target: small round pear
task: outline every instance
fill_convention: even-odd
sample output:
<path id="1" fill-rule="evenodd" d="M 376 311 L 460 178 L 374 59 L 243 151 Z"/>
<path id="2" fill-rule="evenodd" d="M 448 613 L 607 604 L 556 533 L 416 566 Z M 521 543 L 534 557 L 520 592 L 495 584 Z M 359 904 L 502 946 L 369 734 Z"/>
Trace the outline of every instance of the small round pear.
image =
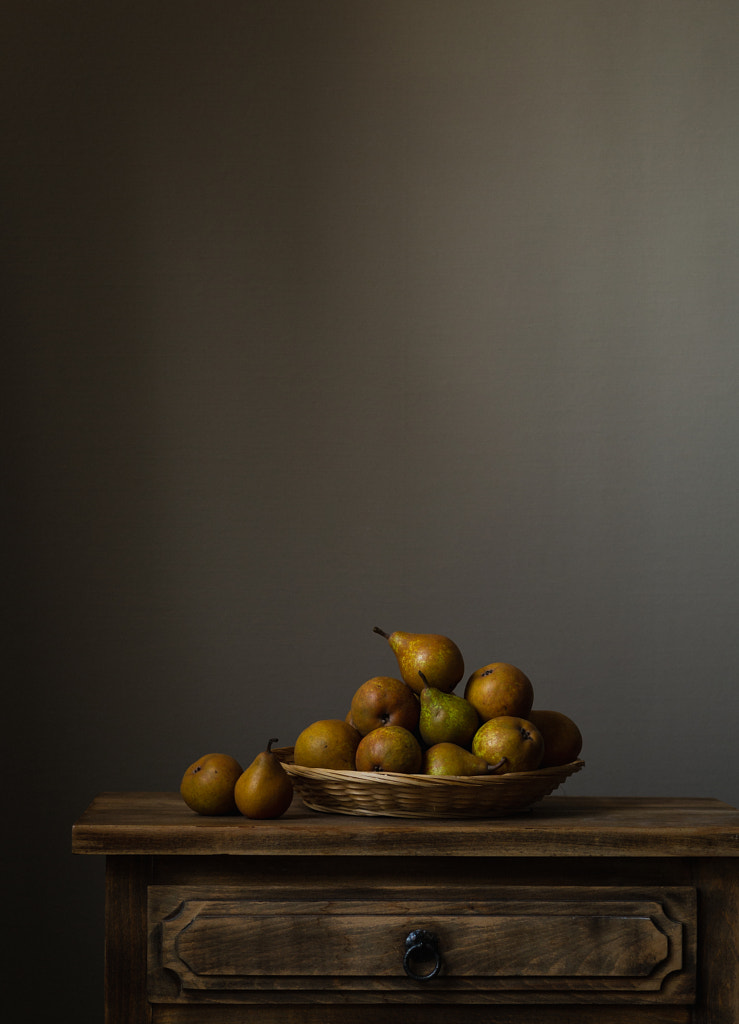
<path id="1" fill-rule="evenodd" d="M 359 687 L 352 698 L 349 721 L 364 736 L 376 728 L 391 725 L 399 725 L 412 731 L 418 726 L 420 707 L 416 694 L 404 681 L 391 677 L 377 676 L 369 679 Z"/>
<path id="2" fill-rule="evenodd" d="M 242 767 L 237 760 L 228 754 L 212 753 L 201 757 L 191 764 L 184 773 L 180 786 L 180 794 L 188 807 L 199 814 L 212 816 L 232 814 L 236 812 L 234 789 L 236 782 L 242 773 Z"/>
<path id="3" fill-rule="evenodd" d="M 237 809 L 243 815 L 252 819 L 271 819 L 280 817 L 288 810 L 293 798 L 293 784 L 291 778 L 284 769 L 280 760 L 271 748 L 278 739 L 270 739 L 265 751 L 260 752 L 251 764 L 240 776 L 235 785 L 234 796 Z"/>
<path id="4" fill-rule="evenodd" d="M 503 774 L 536 770 L 540 765 L 544 748 L 543 736 L 531 722 L 515 716 L 500 716 L 490 719 L 481 725 L 472 741 L 472 753 L 487 760 L 489 764 L 495 765 L 494 774 Z"/>
<path id="5" fill-rule="evenodd" d="M 556 710 L 532 709 L 527 717 L 540 731 L 544 739 L 544 754 L 540 767 L 552 767 L 570 763 L 578 758 L 582 748 L 583 740 L 581 732 L 577 724 L 568 716 Z"/>
<path id="6" fill-rule="evenodd" d="M 478 712 L 481 722 L 500 716 L 526 717 L 533 705 L 534 694 L 531 682 L 522 670 L 511 664 L 500 662 L 496 662 L 485 665 L 471 674 L 465 686 L 464 697 Z"/>
<path id="7" fill-rule="evenodd" d="M 356 750 L 362 737 L 360 732 L 346 720 L 332 719 L 315 721 L 303 729 L 296 740 L 294 748 L 294 764 L 311 768 L 323 768 L 335 770 L 356 770 L 355 761 Z"/>
<path id="8" fill-rule="evenodd" d="M 419 773 L 422 765 L 422 748 L 413 733 L 401 726 L 389 725 L 374 730 L 363 737 L 356 751 L 356 767 L 358 771 L 389 772 L 407 774 Z"/>

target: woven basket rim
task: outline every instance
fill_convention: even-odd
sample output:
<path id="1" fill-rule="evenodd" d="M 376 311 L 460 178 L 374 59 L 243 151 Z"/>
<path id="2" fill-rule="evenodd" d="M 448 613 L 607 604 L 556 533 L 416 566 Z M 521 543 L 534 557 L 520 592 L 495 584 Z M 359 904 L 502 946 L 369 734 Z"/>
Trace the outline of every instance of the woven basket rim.
<path id="1" fill-rule="evenodd" d="M 581 769 L 585 762 L 579 759 L 568 764 L 524 772 L 475 776 L 443 776 L 318 768 L 299 766 L 292 763 L 293 748 L 283 748 L 274 751 L 281 759 L 285 769 L 292 779 L 297 793 L 310 809 L 328 813 L 405 817 L 462 818 L 500 816 L 525 810 L 558 788 L 568 777 Z"/>
<path id="2" fill-rule="evenodd" d="M 295 765 L 290 759 L 293 754 L 294 747 L 286 747 L 273 750 L 289 773 L 329 782 L 344 782 L 356 785 L 390 784 L 427 786 L 435 783 L 477 786 L 498 785 L 515 782 L 532 782 L 566 776 L 580 770 L 585 764 L 584 760 L 578 759 L 563 765 L 542 768 L 523 772 L 470 776 L 438 775 L 330 769 Z"/>

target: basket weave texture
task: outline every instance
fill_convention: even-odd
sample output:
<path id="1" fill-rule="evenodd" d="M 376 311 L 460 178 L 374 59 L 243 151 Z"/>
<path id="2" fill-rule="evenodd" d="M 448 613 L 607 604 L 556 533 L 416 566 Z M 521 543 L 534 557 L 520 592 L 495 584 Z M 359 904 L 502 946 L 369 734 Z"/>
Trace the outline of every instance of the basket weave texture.
<path id="1" fill-rule="evenodd" d="M 549 795 L 570 776 L 584 768 L 584 761 L 578 760 L 565 765 L 526 772 L 479 776 L 436 776 L 373 772 L 344 771 L 297 766 L 293 762 L 293 748 L 274 749 L 292 779 L 295 791 L 310 809 L 328 813 L 404 817 L 450 818 L 503 816 L 527 810 L 536 802 Z"/>

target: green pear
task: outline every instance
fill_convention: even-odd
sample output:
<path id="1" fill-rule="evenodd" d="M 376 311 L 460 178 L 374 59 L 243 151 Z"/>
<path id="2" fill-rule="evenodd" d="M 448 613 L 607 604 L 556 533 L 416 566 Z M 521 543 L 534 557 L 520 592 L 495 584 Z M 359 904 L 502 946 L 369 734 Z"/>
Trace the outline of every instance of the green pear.
<path id="1" fill-rule="evenodd" d="M 474 776 L 492 773 L 495 769 L 484 758 L 479 757 L 457 744 L 448 742 L 442 742 L 433 745 L 425 751 L 422 769 L 424 774 L 433 775 L 458 776 Z"/>
<path id="2" fill-rule="evenodd" d="M 277 739 L 270 739 L 266 749 L 257 756 L 236 782 L 234 792 L 235 803 L 241 815 L 254 819 L 268 819 L 280 817 L 290 806 L 293 796 L 293 786 L 291 778 L 284 769 L 280 760 L 270 748 Z"/>
<path id="3" fill-rule="evenodd" d="M 419 694 L 423 686 L 419 678 L 419 672 L 423 673 L 430 685 L 445 692 L 451 692 L 464 675 L 464 660 L 458 647 L 450 638 L 440 635 L 396 631 L 389 634 L 375 626 L 373 630 L 387 640 L 396 657 L 402 679 Z"/>
<path id="4" fill-rule="evenodd" d="M 418 673 L 424 684 L 420 694 L 420 710 L 418 727 L 421 737 L 426 745 L 431 746 L 438 743 L 447 742 L 464 747 L 469 746 L 480 724 L 478 713 L 472 705 L 462 697 L 452 693 L 448 693 L 429 685 L 423 673 Z"/>

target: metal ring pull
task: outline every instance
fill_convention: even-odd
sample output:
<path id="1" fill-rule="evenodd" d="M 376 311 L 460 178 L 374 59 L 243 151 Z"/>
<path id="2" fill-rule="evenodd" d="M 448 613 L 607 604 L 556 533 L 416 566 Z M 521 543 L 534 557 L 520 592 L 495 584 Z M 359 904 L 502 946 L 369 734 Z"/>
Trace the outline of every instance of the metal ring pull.
<path id="1" fill-rule="evenodd" d="M 442 959 L 438 947 L 438 937 L 426 930 L 414 930 L 409 933 L 405 941 L 406 950 L 403 960 L 403 966 L 406 974 L 415 981 L 427 981 L 435 977 L 440 971 L 442 964 Z M 413 961 L 423 962 L 434 961 L 433 967 L 428 973 L 422 974 L 417 973 L 413 967 Z"/>

